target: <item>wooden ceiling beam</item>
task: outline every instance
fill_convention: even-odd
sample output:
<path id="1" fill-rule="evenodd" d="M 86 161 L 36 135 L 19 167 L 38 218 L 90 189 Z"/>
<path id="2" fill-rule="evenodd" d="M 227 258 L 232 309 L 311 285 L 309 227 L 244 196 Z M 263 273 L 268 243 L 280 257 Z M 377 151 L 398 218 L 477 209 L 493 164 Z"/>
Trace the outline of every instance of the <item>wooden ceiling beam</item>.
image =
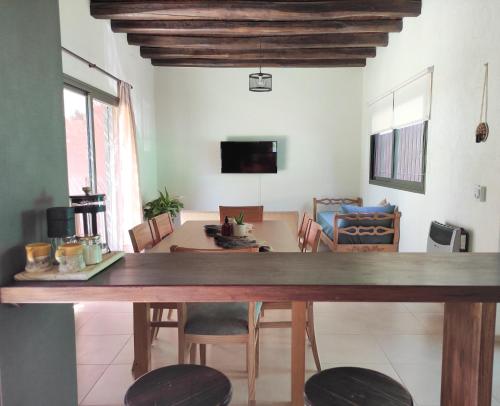
<path id="1" fill-rule="evenodd" d="M 141 47 L 140 53 L 142 57 L 153 59 L 207 59 L 246 60 L 267 60 L 290 59 L 296 60 L 325 59 L 363 59 L 376 56 L 376 47 L 366 48 L 318 48 L 294 49 L 254 50 L 240 49 L 232 50 L 210 49 L 191 49 L 167 48 Z"/>
<path id="2" fill-rule="evenodd" d="M 152 64 L 156 66 L 175 67 L 257 67 L 261 64 L 261 60 L 241 60 L 237 59 L 231 60 L 209 59 L 152 59 Z M 327 60 L 280 59 L 272 59 L 264 61 L 261 67 L 314 67 L 318 68 L 325 67 L 364 67 L 367 62 L 363 59 L 339 60 L 325 59 Z"/>
<path id="3" fill-rule="evenodd" d="M 362 34 L 333 34 L 298 36 L 282 36 L 257 38 L 243 37 L 234 38 L 224 37 L 198 37 L 166 36 L 139 34 L 128 34 L 128 42 L 132 45 L 155 47 L 207 49 L 276 49 L 313 48 L 365 47 L 387 46 L 388 42 L 388 33 L 364 33 Z"/>
<path id="4" fill-rule="evenodd" d="M 421 12 L 421 0 L 353 0 L 291 1 L 235 0 L 188 0 L 166 1 L 115 1 L 91 0 L 90 8 L 92 17 L 106 19 L 137 20 L 185 20 L 190 19 L 209 20 L 280 21 L 301 21 L 361 18 L 400 18 L 410 16 L 418 16 Z"/>
<path id="5" fill-rule="evenodd" d="M 326 20 L 304 22 L 300 21 L 276 21 L 272 22 L 264 21 L 253 22 L 243 21 L 214 21 L 184 20 L 180 21 L 116 20 L 111 20 L 111 27 L 114 32 L 125 33 L 183 36 L 217 36 L 240 37 L 248 36 L 253 37 L 283 35 L 307 35 L 349 33 L 400 32 L 402 28 L 402 19 L 379 19 L 375 20 L 351 21 L 340 20 L 324 21 Z"/>

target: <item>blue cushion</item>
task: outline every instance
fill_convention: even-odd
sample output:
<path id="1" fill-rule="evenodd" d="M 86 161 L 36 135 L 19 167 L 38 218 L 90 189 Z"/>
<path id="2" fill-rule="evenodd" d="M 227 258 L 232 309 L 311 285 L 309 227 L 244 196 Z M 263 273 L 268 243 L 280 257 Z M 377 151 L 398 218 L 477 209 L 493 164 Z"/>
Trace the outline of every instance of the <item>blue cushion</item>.
<path id="1" fill-rule="evenodd" d="M 377 236 L 352 236 L 344 234 L 339 234 L 339 244 L 392 244 L 394 235 L 393 234 Z M 366 213 L 394 213 L 395 209 L 394 205 L 363 207 L 351 205 L 341 205 L 341 213 L 345 214 Z M 368 227 L 372 226 L 389 227 L 393 226 L 391 219 L 387 220 L 364 220 L 360 221 L 356 220 L 346 220 L 342 219 L 339 223 L 339 228 L 345 228 L 355 226 L 361 226 Z"/>
<path id="2" fill-rule="evenodd" d="M 333 240 L 333 235 L 334 225 L 333 225 L 335 213 L 334 211 L 322 211 L 324 212 L 319 212 L 317 215 L 317 222 L 322 226 L 323 230 L 323 231 L 329 238 Z"/>

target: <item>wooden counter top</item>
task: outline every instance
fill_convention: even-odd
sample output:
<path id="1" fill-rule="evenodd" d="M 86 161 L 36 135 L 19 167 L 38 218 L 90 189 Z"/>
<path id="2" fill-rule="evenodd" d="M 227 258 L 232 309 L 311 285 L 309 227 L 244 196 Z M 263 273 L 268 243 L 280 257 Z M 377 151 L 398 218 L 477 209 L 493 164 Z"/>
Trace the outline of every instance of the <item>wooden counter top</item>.
<path id="1" fill-rule="evenodd" d="M 467 302 L 500 302 L 500 253 L 485 254 L 365 253 L 361 254 L 337 253 L 304 254 L 298 253 L 235 254 L 174 254 L 153 253 L 149 254 L 130 254 L 87 282 L 16 282 L 0 288 L 0 303 L 47 303 L 97 301 L 132 301 L 136 302 L 177 301 L 283 300 L 346 301 Z"/>

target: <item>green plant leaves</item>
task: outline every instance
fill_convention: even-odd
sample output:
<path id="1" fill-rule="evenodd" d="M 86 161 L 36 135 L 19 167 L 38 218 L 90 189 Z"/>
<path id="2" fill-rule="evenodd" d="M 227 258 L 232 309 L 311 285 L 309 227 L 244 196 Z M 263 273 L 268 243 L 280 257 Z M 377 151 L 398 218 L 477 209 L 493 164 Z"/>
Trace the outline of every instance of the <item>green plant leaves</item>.
<path id="1" fill-rule="evenodd" d="M 159 191 L 159 197 L 151 201 L 146 203 L 143 208 L 144 216 L 147 219 L 151 219 L 161 214 L 165 213 L 169 213 L 174 219 L 185 205 L 179 199 L 175 197 L 171 198 L 168 192 L 166 186 L 164 192 Z"/>
<path id="2" fill-rule="evenodd" d="M 236 224 L 241 225 L 245 224 L 244 223 L 244 214 L 242 210 L 239 215 L 240 216 L 235 217 Z"/>

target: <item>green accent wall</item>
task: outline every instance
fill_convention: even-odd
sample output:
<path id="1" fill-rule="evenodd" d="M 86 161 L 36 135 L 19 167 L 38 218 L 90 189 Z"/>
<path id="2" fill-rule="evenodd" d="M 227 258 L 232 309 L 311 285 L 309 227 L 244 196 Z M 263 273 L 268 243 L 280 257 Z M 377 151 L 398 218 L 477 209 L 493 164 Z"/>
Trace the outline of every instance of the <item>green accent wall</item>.
<path id="1" fill-rule="evenodd" d="M 13 275 L 24 267 L 24 243 L 46 240 L 45 208 L 67 204 L 67 179 L 62 87 L 58 0 L 0 0 L 0 233 L 0 285 L 10 283 Z M 71 406 L 77 404 L 75 338 L 72 305 L 58 305 L 0 306 L 0 406 Z"/>

